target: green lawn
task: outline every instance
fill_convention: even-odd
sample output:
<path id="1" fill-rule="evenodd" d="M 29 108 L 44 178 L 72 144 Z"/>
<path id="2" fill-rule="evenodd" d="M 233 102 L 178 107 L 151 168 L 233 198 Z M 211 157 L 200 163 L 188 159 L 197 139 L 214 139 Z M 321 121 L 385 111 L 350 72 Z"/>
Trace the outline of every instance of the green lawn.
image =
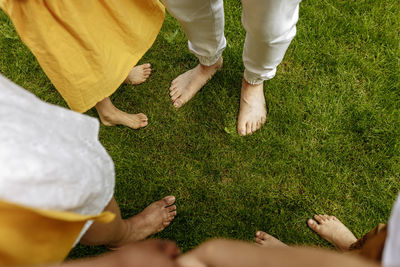
<path id="1" fill-rule="evenodd" d="M 235 133 L 243 68 L 241 57 L 245 32 L 240 23 L 241 7 L 238 0 L 225 0 L 227 49 L 224 53 L 224 69 L 215 76 L 192 101 L 179 110 L 173 108 L 168 95 L 169 84 L 174 77 L 197 64 L 196 58 L 188 52 L 185 37 L 176 20 L 168 16 L 155 44 L 140 62 L 151 62 L 155 71 L 145 84 L 138 86 L 122 86 L 111 98 L 120 109 L 131 112 L 143 112 L 149 116 L 149 127 L 136 131 L 125 127 L 101 127 L 99 138 L 115 162 L 117 182 L 115 195 L 125 217 L 137 213 L 153 201 L 171 193 L 177 197 L 178 215 L 173 224 L 155 237 L 175 240 L 185 251 L 212 237 L 226 237 L 251 241 L 256 230 L 263 229 L 289 244 L 311 244 L 319 246 L 329 246 L 306 227 L 306 219 L 317 213 L 333 214 L 345 222 L 359 236 L 380 222 L 386 222 L 400 187 L 400 15 L 400 5 L 393 0 L 366 0 L 354 1 L 332 0 L 307 0 L 301 4 L 297 35 L 290 47 L 274 79 L 265 83 L 265 94 L 269 112 L 267 124 L 252 136 L 240 137 Z M 48 102 L 66 106 L 64 101 L 46 77 L 33 56 L 20 41 L 7 17 L 0 12 L 0 72 Z M 72 253 L 71 257 L 96 254 L 105 249 L 78 246 Z M 92 110 L 86 114 L 97 117 L 96 111 Z"/>

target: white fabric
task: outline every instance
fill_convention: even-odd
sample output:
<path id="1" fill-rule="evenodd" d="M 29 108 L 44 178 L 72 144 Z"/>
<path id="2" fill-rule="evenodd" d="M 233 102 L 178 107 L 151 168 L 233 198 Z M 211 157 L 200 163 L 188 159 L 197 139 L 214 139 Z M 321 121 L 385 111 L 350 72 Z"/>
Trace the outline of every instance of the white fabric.
<path id="1" fill-rule="evenodd" d="M 386 238 L 382 259 L 382 265 L 385 267 L 400 267 L 400 193 L 391 212 L 391 216 L 388 222 L 388 227 L 387 240 Z"/>
<path id="2" fill-rule="evenodd" d="M 30 207 L 51 210 L 68 211 L 86 215 L 101 213 L 113 196 L 115 181 L 114 166 L 112 160 L 98 140 L 99 120 L 60 107 L 43 102 L 30 93 L 0 75 L 0 199 Z"/>
<path id="3" fill-rule="evenodd" d="M 259 84 L 265 80 L 272 79 L 276 73 L 276 67 L 280 64 L 291 41 L 296 34 L 296 24 L 298 20 L 299 8 L 299 4 L 301 0 L 242 0 L 243 11 L 242 16 L 242 23 L 247 33 L 243 53 L 243 61 L 245 68 L 244 77 L 246 81 L 252 84 Z M 216 63 L 226 46 L 226 40 L 224 36 L 224 17 L 223 0 L 163 0 L 168 10 L 179 22 L 188 38 L 189 46 L 190 51 L 196 55 L 201 63 L 208 66 Z"/>

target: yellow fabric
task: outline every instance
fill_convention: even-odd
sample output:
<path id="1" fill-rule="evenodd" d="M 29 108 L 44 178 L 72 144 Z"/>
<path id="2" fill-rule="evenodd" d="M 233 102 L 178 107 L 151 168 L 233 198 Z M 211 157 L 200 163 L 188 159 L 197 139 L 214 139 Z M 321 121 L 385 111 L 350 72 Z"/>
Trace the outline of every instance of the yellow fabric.
<path id="1" fill-rule="evenodd" d="M 151 46 L 155 39 L 162 25 L 165 14 L 163 5 L 157 0 L 44 0 L 0 0 L 0 6 L 9 16 L 22 40 L 34 54 L 44 71 L 70 107 L 72 109 L 79 112 L 84 112 L 91 108 L 98 102 L 111 95 L 123 82 L 132 68 Z"/>
<path id="2" fill-rule="evenodd" d="M 107 223 L 113 220 L 115 215 L 109 212 L 104 212 L 98 215 L 82 215 L 70 212 L 64 212 L 34 209 L 10 203 L 0 200 L 0 266 L 9 265 L 30 265 L 61 262 L 67 256 L 84 225 L 89 220 L 93 220 Z"/>

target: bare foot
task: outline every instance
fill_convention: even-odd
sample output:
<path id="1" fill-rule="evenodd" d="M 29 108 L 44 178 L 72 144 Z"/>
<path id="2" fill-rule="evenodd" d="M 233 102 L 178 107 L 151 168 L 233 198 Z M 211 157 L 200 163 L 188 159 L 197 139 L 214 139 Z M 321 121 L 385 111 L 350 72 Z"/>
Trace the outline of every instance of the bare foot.
<path id="1" fill-rule="evenodd" d="M 129 127 L 133 129 L 136 129 L 147 126 L 148 122 L 148 119 L 146 115 L 142 113 L 134 114 L 129 114 L 120 110 L 113 105 L 109 97 L 96 104 L 96 108 L 98 112 L 101 121 L 105 126 L 124 125 Z"/>
<path id="2" fill-rule="evenodd" d="M 137 85 L 142 83 L 146 81 L 146 80 L 150 75 L 152 70 L 151 69 L 151 65 L 148 63 L 133 67 L 129 74 L 124 82 L 124 83 L 128 84 L 132 84 Z"/>
<path id="3" fill-rule="evenodd" d="M 195 96 L 195 95 L 212 77 L 216 72 L 222 68 L 223 61 L 222 56 L 215 64 L 210 66 L 206 66 L 199 64 L 194 68 L 180 75 L 172 81 L 170 89 L 170 96 L 173 103 L 174 107 L 179 108 Z"/>
<path id="4" fill-rule="evenodd" d="M 311 219 L 307 221 L 308 226 L 319 235 L 339 249 L 344 251 L 349 249 L 350 245 L 357 241 L 357 240 L 353 233 L 339 220 L 335 216 L 321 215 L 315 215 L 314 218 L 317 222 Z"/>
<path id="5" fill-rule="evenodd" d="M 113 247 L 120 247 L 124 245 L 133 241 L 139 241 L 144 239 L 151 235 L 159 232 L 169 225 L 177 214 L 175 203 L 175 196 L 168 196 L 158 201 L 154 202 L 147 207 L 140 213 L 125 220 L 124 222 L 127 228 L 126 235 L 118 244 L 112 244 Z"/>
<path id="6" fill-rule="evenodd" d="M 257 232 L 254 239 L 256 243 L 257 244 L 263 247 L 288 247 L 288 246 L 279 240 L 272 236 L 262 231 L 257 231 Z"/>
<path id="7" fill-rule="evenodd" d="M 267 114 L 264 94 L 263 87 L 263 83 L 256 85 L 252 85 L 248 83 L 243 79 L 242 84 L 241 92 L 240 109 L 238 119 L 238 124 L 237 129 L 238 133 L 242 136 L 252 134 L 262 126 L 266 121 Z"/>

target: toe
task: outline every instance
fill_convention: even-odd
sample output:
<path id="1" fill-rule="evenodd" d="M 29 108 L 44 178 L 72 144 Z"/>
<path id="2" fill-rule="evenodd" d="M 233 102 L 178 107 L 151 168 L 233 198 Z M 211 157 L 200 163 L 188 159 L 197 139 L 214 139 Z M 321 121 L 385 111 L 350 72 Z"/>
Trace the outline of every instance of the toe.
<path id="1" fill-rule="evenodd" d="M 174 87 L 172 88 L 171 86 L 170 91 L 170 95 L 173 96 L 171 95 L 178 93 L 176 92 L 181 92 L 178 88 Z"/>
<path id="2" fill-rule="evenodd" d="M 266 122 L 266 118 L 264 115 L 261 119 L 261 124 L 264 124 Z"/>
<path id="3" fill-rule="evenodd" d="M 307 221 L 308 226 L 314 231 L 317 232 L 319 231 L 319 227 L 320 227 L 314 220 L 310 219 Z"/>
<path id="4" fill-rule="evenodd" d="M 239 135 L 242 136 L 246 135 L 246 127 L 245 123 L 238 122 L 237 130 Z"/>
<path id="5" fill-rule="evenodd" d="M 168 221 L 164 221 L 166 222 L 163 222 L 163 226 L 167 227 L 165 226 L 167 226 L 172 222 Z"/>
<path id="6" fill-rule="evenodd" d="M 262 240 L 259 238 L 255 237 L 254 239 L 255 243 L 262 245 L 263 244 L 263 240 Z"/>
<path id="7" fill-rule="evenodd" d="M 167 211 L 170 212 L 175 211 L 177 209 L 176 205 L 172 205 L 172 206 L 167 207 Z"/>
<path id="8" fill-rule="evenodd" d="M 257 122 L 252 122 L 251 125 L 251 133 L 254 133 L 257 129 Z"/>
<path id="9" fill-rule="evenodd" d="M 320 223 L 322 223 L 323 222 L 322 215 L 316 215 L 315 214 L 314 219 Z"/>
<path id="10" fill-rule="evenodd" d="M 180 99 L 176 99 L 178 100 L 173 100 L 174 102 L 173 106 L 174 104 L 174 107 L 179 108 L 182 106 L 182 103 Z"/>
<path id="11" fill-rule="evenodd" d="M 174 102 L 179 101 L 177 100 L 181 95 L 179 91 L 178 91 L 173 95 L 171 96 L 171 100 Z M 178 107 L 177 105 L 176 107 Z M 175 107 L 175 104 L 174 105 Z"/>
<path id="12" fill-rule="evenodd" d="M 267 240 L 269 237 L 270 236 L 266 233 L 261 231 L 260 235 L 258 237 L 262 240 Z"/>
<path id="13" fill-rule="evenodd" d="M 180 91 L 176 88 L 174 88 L 174 89 L 170 91 L 170 95 L 171 97 Z"/>
<path id="14" fill-rule="evenodd" d="M 173 90 L 177 89 L 177 86 L 172 84 L 169 89 L 169 91 L 173 91 Z"/>
<path id="15" fill-rule="evenodd" d="M 172 217 L 176 216 L 177 215 L 177 211 L 175 210 L 176 211 L 169 212 L 169 216 Z"/>
<path id="16" fill-rule="evenodd" d="M 140 120 L 142 120 L 147 121 L 148 119 L 146 115 L 142 113 L 139 113 L 137 114 Z"/>
<path id="17" fill-rule="evenodd" d="M 248 122 L 246 124 L 246 135 L 248 135 L 252 133 L 251 130 L 251 124 L 252 123 Z"/>
<path id="18" fill-rule="evenodd" d="M 174 204 L 176 199 L 175 198 L 174 196 L 166 196 L 168 197 L 164 197 L 163 199 L 165 206 L 169 206 Z"/>

